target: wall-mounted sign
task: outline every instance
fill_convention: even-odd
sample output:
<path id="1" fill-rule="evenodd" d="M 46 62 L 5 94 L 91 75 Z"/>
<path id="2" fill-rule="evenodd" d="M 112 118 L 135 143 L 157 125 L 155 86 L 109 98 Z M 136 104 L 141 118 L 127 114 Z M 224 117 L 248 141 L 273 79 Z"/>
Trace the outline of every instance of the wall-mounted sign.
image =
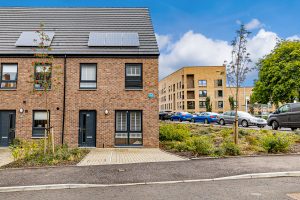
<path id="1" fill-rule="evenodd" d="M 152 93 L 148 93 L 148 98 L 152 99 L 153 97 L 154 99 L 154 94 Z"/>

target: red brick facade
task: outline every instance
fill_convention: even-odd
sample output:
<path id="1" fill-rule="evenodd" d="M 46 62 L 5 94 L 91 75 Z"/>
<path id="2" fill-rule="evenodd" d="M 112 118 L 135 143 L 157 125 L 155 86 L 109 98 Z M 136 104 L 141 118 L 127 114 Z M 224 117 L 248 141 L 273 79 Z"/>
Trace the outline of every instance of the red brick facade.
<path id="1" fill-rule="evenodd" d="M 74 147 L 78 146 L 79 114 L 80 110 L 96 110 L 96 147 L 114 147 L 115 121 L 115 110 L 142 110 L 143 142 L 143 147 L 158 147 L 158 61 L 157 57 L 146 57 L 130 58 L 120 57 L 110 58 L 96 57 L 94 58 L 66 58 L 66 65 L 64 58 L 55 58 L 53 64 L 61 66 L 59 69 L 53 69 L 52 73 L 52 77 L 59 76 L 62 82 L 64 81 L 64 66 L 66 66 L 65 112 L 64 135 L 64 142 L 70 146 Z M 16 137 L 28 139 L 32 138 L 32 132 L 33 110 L 45 110 L 43 97 L 39 97 L 37 93 L 32 93 L 33 87 L 29 75 L 35 73 L 31 63 L 36 59 L 33 58 L 0 58 L 0 64 L 5 63 L 18 63 L 18 72 L 17 89 L 13 90 L 0 90 L 0 110 L 16 110 Z M 54 127 L 55 140 L 57 144 L 62 143 L 64 89 L 64 85 L 56 85 L 56 87 L 54 82 L 54 89 L 49 93 L 50 115 L 51 126 Z M 143 90 L 125 90 L 125 63 L 141 63 L 143 71 Z M 83 90 L 79 89 L 80 77 L 80 63 L 97 63 L 97 89 L 93 90 Z M 154 98 L 148 98 L 148 93 L 154 93 Z M 18 112 L 22 107 L 26 111 L 22 113 Z M 109 110 L 107 116 L 104 110 Z"/>

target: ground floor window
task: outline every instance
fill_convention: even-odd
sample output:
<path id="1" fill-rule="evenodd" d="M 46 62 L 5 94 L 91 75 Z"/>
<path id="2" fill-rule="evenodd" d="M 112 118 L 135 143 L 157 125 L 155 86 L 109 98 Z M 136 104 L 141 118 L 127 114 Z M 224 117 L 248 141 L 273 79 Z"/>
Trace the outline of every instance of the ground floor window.
<path id="1" fill-rule="evenodd" d="M 125 111 L 116 111 L 115 127 L 116 131 L 115 136 L 115 145 L 141 145 L 143 144 L 142 129 L 142 111 L 137 111 L 127 110 Z"/>
<path id="2" fill-rule="evenodd" d="M 44 137 L 45 131 L 46 126 L 47 128 L 47 111 L 33 111 L 33 124 L 32 133 L 32 137 Z"/>

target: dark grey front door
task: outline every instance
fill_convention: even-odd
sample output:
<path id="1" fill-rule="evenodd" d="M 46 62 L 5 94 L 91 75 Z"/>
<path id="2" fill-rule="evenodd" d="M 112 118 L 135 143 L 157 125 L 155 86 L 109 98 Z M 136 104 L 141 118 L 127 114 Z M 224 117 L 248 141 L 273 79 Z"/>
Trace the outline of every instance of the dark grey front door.
<path id="1" fill-rule="evenodd" d="M 96 111 L 80 111 L 79 124 L 79 146 L 82 147 L 95 147 L 96 145 Z"/>
<path id="2" fill-rule="evenodd" d="M 15 137 L 15 120 L 16 112 L 14 111 L 0 111 L 0 146 L 4 147 L 9 146 L 9 145 Z"/>

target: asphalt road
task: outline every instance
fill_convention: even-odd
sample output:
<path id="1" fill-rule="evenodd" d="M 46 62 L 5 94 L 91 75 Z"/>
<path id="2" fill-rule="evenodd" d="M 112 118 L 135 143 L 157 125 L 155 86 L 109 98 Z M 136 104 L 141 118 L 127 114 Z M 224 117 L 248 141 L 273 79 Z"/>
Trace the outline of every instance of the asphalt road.
<path id="1" fill-rule="evenodd" d="M 27 200 L 80 200 L 87 199 L 91 200 L 108 199 L 118 199 L 122 200 L 141 199 L 145 200 L 152 199 L 160 199 L 169 200 L 180 199 L 187 200 L 192 199 L 233 200 L 254 200 L 258 199 L 271 200 L 279 200 L 292 199 L 287 196 L 287 194 L 294 193 L 300 193 L 300 177 L 296 178 L 280 178 L 258 179 L 240 180 L 220 181 L 189 183 L 182 183 L 162 185 L 118 186 L 120 187 L 78 189 L 53 190 L 22 192 L 0 193 L 0 199 Z"/>
<path id="2" fill-rule="evenodd" d="M 262 129 L 267 130 L 272 130 L 272 127 L 270 126 L 266 126 L 263 128 L 258 128 L 257 126 L 253 126 L 245 127 L 239 126 L 239 128 L 244 129 L 251 129 L 258 130 Z M 165 122 L 170 123 L 179 123 L 192 124 L 196 124 L 206 126 L 210 126 L 210 124 L 204 124 L 199 122 L 195 123 L 190 123 L 192 122 L 186 121 L 181 122 L 175 121 L 165 120 Z M 216 127 L 225 128 L 223 127 L 229 128 L 233 126 L 232 124 L 227 124 L 223 126 L 219 124 L 216 123 L 212 125 Z M 292 132 L 290 128 L 282 128 L 278 129 L 278 131 L 291 132 Z M 300 133 L 300 129 L 298 129 L 294 132 L 299 133 Z"/>
<path id="3" fill-rule="evenodd" d="M 287 155 L 285 156 L 248 157 L 241 157 L 214 159 L 209 159 L 169 162 L 145 163 L 134 164 L 114 165 L 75 167 L 42 168 L 34 169 L 0 170 L 0 187 L 11 186 L 57 184 L 103 184 L 126 183 L 169 181 L 214 178 L 253 173 L 279 172 L 292 171 L 300 171 L 300 155 Z"/>

